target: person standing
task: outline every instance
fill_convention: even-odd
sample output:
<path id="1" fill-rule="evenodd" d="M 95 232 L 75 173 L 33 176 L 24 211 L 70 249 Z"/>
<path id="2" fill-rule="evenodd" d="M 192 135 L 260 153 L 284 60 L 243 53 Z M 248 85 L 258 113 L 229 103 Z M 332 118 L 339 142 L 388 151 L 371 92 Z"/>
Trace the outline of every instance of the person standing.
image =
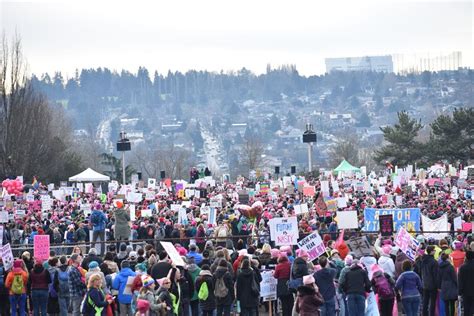
<path id="1" fill-rule="evenodd" d="M 37 261 L 34 266 L 30 273 L 29 278 L 31 289 L 31 295 L 33 308 L 33 312 L 34 316 L 47 316 L 47 312 L 48 296 L 49 285 L 52 281 L 49 271 L 44 268 L 41 261 Z"/>
<path id="2" fill-rule="evenodd" d="M 426 249 L 426 254 L 422 256 L 421 267 L 421 276 L 423 287 L 423 293 L 422 316 L 435 316 L 435 311 L 437 295 L 438 285 L 438 273 L 439 269 L 438 264 L 434 257 L 435 249 L 434 245 L 429 245 Z"/>
<path id="3" fill-rule="evenodd" d="M 53 281 L 56 291 L 58 295 L 59 311 L 60 316 L 67 316 L 69 307 L 70 300 L 69 281 L 69 274 L 67 262 L 67 257 L 63 256 L 59 258 L 60 265 Z"/>
<path id="4" fill-rule="evenodd" d="M 95 248 L 95 244 L 99 238 L 101 242 L 101 251 L 100 255 L 103 255 L 105 252 L 105 233 L 107 222 L 107 218 L 100 208 L 100 206 L 96 206 L 92 213 L 90 217 L 93 230 L 91 244 L 91 248 Z"/>
<path id="5" fill-rule="evenodd" d="M 99 275 L 95 274 L 89 279 L 87 295 L 86 300 L 84 306 L 84 311 L 83 315 L 88 316 L 96 316 L 100 315 L 103 316 L 107 315 L 107 311 L 106 307 L 113 302 L 112 297 L 107 297 L 101 289 L 102 285 L 102 279 Z"/>
<path id="6" fill-rule="evenodd" d="M 81 314 L 80 308 L 83 298 L 86 293 L 86 285 L 80 269 L 81 268 L 82 256 L 77 254 L 73 254 L 70 259 L 71 261 L 71 265 L 68 272 L 69 276 L 68 277 L 69 293 L 73 316 L 80 316 Z"/>
<path id="7" fill-rule="evenodd" d="M 445 308 L 446 316 L 454 316 L 455 312 L 455 301 L 457 300 L 458 292 L 457 278 L 455 270 L 453 266 L 449 260 L 449 255 L 446 253 L 441 253 L 441 262 L 439 265 L 438 283 L 438 287 L 441 291 L 440 294 L 440 298 L 445 302 Z"/>
<path id="8" fill-rule="evenodd" d="M 236 292 L 237 299 L 240 303 L 241 311 L 240 316 L 256 316 L 260 298 L 260 291 L 259 284 L 261 280 L 252 268 L 250 262 L 248 258 L 244 258 L 241 263 L 241 267 L 238 271 L 237 275 L 236 288 Z"/>
<path id="9" fill-rule="evenodd" d="M 213 276 L 208 265 L 203 265 L 200 274 L 196 280 L 195 287 L 198 292 L 199 301 L 202 312 L 201 316 L 212 316 L 216 307 L 216 299 L 214 293 L 214 287 Z M 203 292 L 204 288 L 207 289 L 207 295 Z"/>
<path id="10" fill-rule="evenodd" d="M 295 309 L 297 313 L 301 316 L 320 316 L 319 307 L 323 304 L 324 300 L 322 296 L 319 292 L 319 290 L 312 275 L 308 275 L 303 277 L 303 285 L 298 287 L 297 294 L 297 298 L 295 304 Z"/>
<path id="11" fill-rule="evenodd" d="M 130 216 L 128 208 L 124 208 L 121 202 L 116 203 L 120 203 L 114 213 L 115 223 L 115 227 L 114 236 L 117 243 L 117 248 L 121 247 L 120 246 L 120 241 L 124 240 L 125 241 L 129 241 L 131 233 L 130 220 Z"/>
<path id="12" fill-rule="evenodd" d="M 11 316 L 16 316 L 18 311 L 18 316 L 26 316 L 26 303 L 27 297 L 26 293 L 28 281 L 28 273 L 26 270 L 25 265 L 23 261 L 18 259 L 13 262 L 13 268 L 8 274 L 5 282 L 5 286 L 9 291 L 9 295 L 11 310 Z"/>
<path id="13" fill-rule="evenodd" d="M 397 291 L 401 291 L 401 298 L 403 307 L 405 312 L 407 316 L 417 316 L 419 311 L 420 301 L 420 294 L 423 290 L 421 280 L 418 274 L 412 271 L 412 265 L 411 261 L 407 259 L 402 264 L 402 272 L 396 282 L 395 287 Z"/>
<path id="14" fill-rule="evenodd" d="M 459 268 L 458 277 L 458 293 L 463 302 L 464 310 L 464 315 L 470 315 L 474 314 L 474 252 L 469 250 L 466 254 L 466 260 L 464 264 Z"/>
<path id="15" fill-rule="evenodd" d="M 327 257 L 319 257 L 319 264 L 322 269 L 314 273 L 315 282 L 324 300 L 324 303 L 321 308 L 321 316 L 330 316 L 336 314 L 336 291 L 334 282 L 337 272 L 335 269 L 328 267 L 328 262 Z"/>
<path id="16" fill-rule="evenodd" d="M 289 290 L 288 285 L 288 281 L 290 280 L 291 266 L 287 256 L 280 256 L 278 259 L 278 263 L 275 268 L 273 276 L 277 281 L 277 296 L 280 300 L 282 304 L 282 316 L 291 316 L 292 312 L 292 308 L 294 304 L 294 300 L 293 295 Z"/>
<path id="17" fill-rule="evenodd" d="M 228 267 L 226 259 L 220 259 L 218 266 L 215 271 L 214 278 L 214 293 L 216 298 L 217 312 L 217 316 L 230 316 L 230 312 L 232 303 L 235 299 L 234 286 L 232 275 Z"/>
<path id="18" fill-rule="evenodd" d="M 131 316 L 133 315 L 131 307 L 132 298 L 132 294 L 126 294 L 125 291 L 129 277 L 135 278 L 136 275 L 135 272 L 130 269 L 130 263 L 127 261 L 123 261 L 121 265 L 121 270 L 118 274 L 113 281 L 112 288 L 119 291 L 118 292 L 117 300 L 119 301 L 120 316 L 126 315 Z"/>
<path id="19" fill-rule="evenodd" d="M 349 311 L 349 315 L 358 315 L 356 316 L 364 315 L 365 311 L 365 305 L 366 293 L 369 293 L 371 289 L 371 285 L 369 280 L 367 271 L 362 268 L 358 260 L 354 260 L 351 266 L 344 276 L 340 278 L 340 286 L 345 294 L 347 301 L 347 310 Z"/>

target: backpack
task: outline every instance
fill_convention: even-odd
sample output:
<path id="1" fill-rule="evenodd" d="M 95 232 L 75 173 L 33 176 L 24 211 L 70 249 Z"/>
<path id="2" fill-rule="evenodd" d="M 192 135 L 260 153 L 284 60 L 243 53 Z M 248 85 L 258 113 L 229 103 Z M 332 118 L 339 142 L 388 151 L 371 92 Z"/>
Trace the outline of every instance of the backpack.
<path id="1" fill-rule="evenodd" d="M 376 292 L 378 294 L 381 299 L 389 299 L 394 297 L 394 292 L 391 285 L 390 284 L 388 279 L 383 274 L 378 276 L 375 278 Z"/>
<path id="2" fill-rule="evenodd" d="M 13 279 L 12 285 L 11 288 L 11 292 L 16 295 L 20 295 L 24 293 L 25 287 L 23 280 L 23 277 L 22 273 L 15 273 Z"/>
<path id="3" fill-rule="evenodd" d="M 69 274 L 67 270 L 65 271 L 59 270 L 58 274 L 57 272 L 58 282 L 58 292 L 63 296 L 68 296 L 69 294 Z"/>
<path id="4" fill-rule="evenodd" d="M 209 295 L 209 291 L 208 286 L 206 281 L 203 281 L 203 282 L 200 287 L 198 294 L 198 298 L 203 301 L 207 300 Z"/>
<path id="5" fill-rule="evenodd" d="M 217 278 L 215 287 L 214 292 L 215 297 L 220 298 L 225 298 L 228 294 L 229 291 L 225 284 L 224 278 L 222 277 L 218 278 Z"/>

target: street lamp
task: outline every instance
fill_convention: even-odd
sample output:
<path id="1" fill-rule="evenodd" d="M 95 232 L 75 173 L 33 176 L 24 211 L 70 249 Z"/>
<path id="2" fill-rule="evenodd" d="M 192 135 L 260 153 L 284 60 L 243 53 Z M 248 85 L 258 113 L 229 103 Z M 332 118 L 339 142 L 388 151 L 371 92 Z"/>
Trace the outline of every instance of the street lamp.
<path id="1" fill-rule="evenodd" d="M 120 131 L 120 139 L 117 143 L 117 151 L 122 152 L 122 167 L 123 185 L 127 184 L 126 183 L 125 164 L 125 151 L 130 151 L 131 149 L 131 143 L 127 137 L 127 136 L 126 132 L 122 131 L 121 133 Z"/>
<path id="2" fill-rule="evenodd" d="M 306 130 L 303 134 L 303 143 L 307 143 L 308 145 L 308 171 L 312 173 L 312 149 L 313 143 L 317 143 L 317 138 L 316 134 L 313 129 L 313 125 L 311 123 L 307 123 L 306 126 Z"/>

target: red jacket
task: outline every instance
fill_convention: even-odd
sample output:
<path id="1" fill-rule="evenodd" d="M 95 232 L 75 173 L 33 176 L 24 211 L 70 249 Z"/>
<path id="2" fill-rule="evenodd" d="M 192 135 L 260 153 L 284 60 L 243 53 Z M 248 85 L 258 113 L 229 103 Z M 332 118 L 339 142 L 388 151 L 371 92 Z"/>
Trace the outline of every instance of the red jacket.
<path id="1" fill-rule="evenodd" d="M 465 255 L 466 255 L 465 252 L 464 252 L 460 250 L 455 250 L 450 254 L 451 260 L 452 258 L 453 265 L 456 271 L 457 272 L 460 266 L 464 263 Z"/>
<path id="2" fill-rule="evenodd" d="M 274 275 L 273 273 L 274 278 L 279 279 L 290 279 L 291 265 L 289 261 L 287 259 L 286 261 L 279 263 L 275 268 Z"/>

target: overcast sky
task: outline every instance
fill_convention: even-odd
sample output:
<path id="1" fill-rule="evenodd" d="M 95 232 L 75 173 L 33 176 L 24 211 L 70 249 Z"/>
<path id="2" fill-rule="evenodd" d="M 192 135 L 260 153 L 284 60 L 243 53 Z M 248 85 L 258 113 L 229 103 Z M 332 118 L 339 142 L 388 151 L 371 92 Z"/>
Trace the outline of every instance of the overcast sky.
<path id="1" fill-rule="evenodd" d="M 8 1 L 0 0 L 0 23 L 7 36 L 12 36 L 16 30 L 20 34 L 30 70 L 35 73 L 61 71 L 72 77 L 76 68 L 106 67 L 117 70 L 126 69 L 135 73 L 140 65 L 164 74 L 170 69 L 184 71 L 191 69 L 219 71 L 236 70 L 246 67 L 257 73 L 265 72 L 266 65 L 295 64 L 300 73 L 307 75 L 324 73 L 324 57 L 361 56 L 400 53 L 424 53 L 437 54 L 441 52 L 462 51 L 464 65 L 473 68 L 473 7 L 470 0 L 441 1 L 375 0 L 299 0 L 287 1 L 247 0 L 229 1 L 225 0 L 108 1 Z"/>

